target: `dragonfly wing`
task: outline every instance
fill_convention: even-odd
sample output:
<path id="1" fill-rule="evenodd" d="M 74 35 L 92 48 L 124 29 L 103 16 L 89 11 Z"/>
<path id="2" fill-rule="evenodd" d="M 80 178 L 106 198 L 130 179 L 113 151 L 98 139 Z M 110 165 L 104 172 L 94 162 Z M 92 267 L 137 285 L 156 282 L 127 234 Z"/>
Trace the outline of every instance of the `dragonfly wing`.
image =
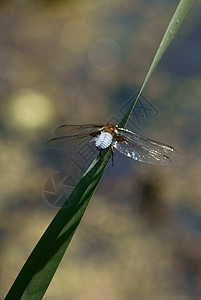
<path id="1" fill-rule="evenodd" d="M 144 149 L 140 146 L 134 143 L 129 141 L 127 143 L 126 141 L 118 142 L 116 141 L 113 145 L 118 151 L 125 155 L 141 162 L 147 163 L 155 165 L 168 166 L 172 165 L 172 163 L 171 159 L 167 156 L 161 153 L 156 151 L 146 150 Z"/>
<path id="2" fill-rule="evenodd" d="M 78 135 L 89 134 L 97 131 L 103 127 L 104 127 L 104 125 L 98 124 L 88 124 L 84 125 L 62 125 L 57 128 L 55 132 L 56 135 L 59 136 L 69 136 Z"/>
<path id="3" fill-rule="evenodd" d="M 171 157 L 175 155 L 177 153 L 175 149 L 172 147 L 163 143 L 153 140 L 150 139 L 138 134 L 132 132 L 128 130 L 119 128 L 119 135 L 124 138 L 130 142 L 135 144 L 146 151 L 153 153 L 159 153 L 169 157 L 170 156 Z"/>
<path id="4" fill-rule="evenodd" d="M 82 135 L 67 136 L 61 137 L 57 137 L 52 139 L 47 142 L 47 146 L 52 149 L 68 151 L 77 151 L 81 148 L 88 142 L 94 138 L 88 134 L 84 134 Z"/>
<path id="5" fill-rule="evenodd" d="M 49 140 L 47 144 L 49 148 L 58 150 L 71 151 L 78 150 L 82 147 L 88 142 L 93 139 L 93 137 L 99 134 L 101 128 L 105 125 L 93 124 L 87 124 L 85 125 L 63 125 L 58 127 L 55 132 L 58 137 Z"/>

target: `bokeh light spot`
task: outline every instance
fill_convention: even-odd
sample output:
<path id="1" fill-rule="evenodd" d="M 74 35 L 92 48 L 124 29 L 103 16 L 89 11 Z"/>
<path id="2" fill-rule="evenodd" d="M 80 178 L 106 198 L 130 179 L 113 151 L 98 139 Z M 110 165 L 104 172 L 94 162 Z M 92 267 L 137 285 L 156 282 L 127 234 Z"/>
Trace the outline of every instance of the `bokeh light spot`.
<path id="1" fill-rule="evenodd" d="M 13 125 L 29 129 L 36 129 L 45 126 L 51 122 L 54 116 L 53 106 L 51 102 L 51 99 L 41 93 L 31 90 L 24 90 L 19 93 L 14 95 L 9 104 L 9 122 Z"/>
<path id="2" fill-rule="evenodd" d="M 121 55 L 120 48 L 116 42 L 114 40 L 110 39 L 105 39 L 101 38 L 91 46 L 89 50 L 88 55 L 89 60 L 93 66 L 99 70 L 104 71 L 108 71 L 116 67 L 119 62 L 121 58 Z"/>

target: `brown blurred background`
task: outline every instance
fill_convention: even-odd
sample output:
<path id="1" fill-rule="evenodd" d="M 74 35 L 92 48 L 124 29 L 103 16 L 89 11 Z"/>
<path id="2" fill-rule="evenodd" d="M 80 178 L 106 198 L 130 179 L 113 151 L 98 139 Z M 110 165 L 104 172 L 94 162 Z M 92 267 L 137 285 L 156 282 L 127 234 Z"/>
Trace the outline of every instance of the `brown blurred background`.
<path id="1" fill-rule="evenodd" d="M 65 154 L 46 149 L 46 141 L 53 136 L 54 129 L 61 124 L 81 124 L 95 122 L 105 123 L 112 118 L 120 118 L 122 108 L 130 96 L 140 87 L 161 39 L 177 5 L 173 0 L 98 1 L 90 0 L 81 1 L 19 0 L 0 0 L 0 7 L 0 155 L 1 172 L 0 177 L 1 199 L 0 252 L 1 256 L 0 299 L 4 297 L 31 251 L 58 210 L 43 198 L 44 183 L 51 175 L 61 172 L 71 175 L 72 162 Z M 110 163 L 63 260 L 44 298 L 48 300 L 58 299 L 85 300 L 99 299 L 122 300 L 136 299 L 145 300 L 188 300 L 201 298 L 201 161 L 200 152 L 201 48 L 201 4 L 197 1 L 148 84 L 144 93 L 158 113 L 152 118 L 142 116 L 140 126 L 146 136 L 174 146 L 178 152 L 173 168 L 156 167 L 139 163 L 121 155 L 116 156 L 113 169 Z"/>

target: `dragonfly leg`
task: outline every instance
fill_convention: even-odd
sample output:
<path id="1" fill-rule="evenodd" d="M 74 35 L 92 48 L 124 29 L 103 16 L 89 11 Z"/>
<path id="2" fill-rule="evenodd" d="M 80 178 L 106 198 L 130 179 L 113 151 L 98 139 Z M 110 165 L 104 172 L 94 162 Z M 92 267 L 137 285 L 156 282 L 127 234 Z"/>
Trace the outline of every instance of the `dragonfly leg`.
<path id="1" fill-rule="evenodd" d="M 111 144 L 112 156 L 112 167 L 114 167 L 114 148 Z"/>

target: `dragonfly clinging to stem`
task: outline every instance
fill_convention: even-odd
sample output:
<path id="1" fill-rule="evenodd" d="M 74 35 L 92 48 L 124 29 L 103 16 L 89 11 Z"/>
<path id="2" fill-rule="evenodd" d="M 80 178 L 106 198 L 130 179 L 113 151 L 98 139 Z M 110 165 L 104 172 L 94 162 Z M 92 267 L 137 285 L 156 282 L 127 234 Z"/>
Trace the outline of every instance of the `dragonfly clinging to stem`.
<path id="1" fill-rule="evenodd" d="M 85 125 L 62 125 L 56 129 L 56 133 L 57 137 L 52 139 L 48 141 L 48 146 L 53 149 L 69 151 L 79 150 L 85 143 L 90 142 L 95 142 L 96 148 L 100 151 L 110 147 L 113 153 L 114 148 L 123 154 L 138 161 L 155 165 L 168 166 L 172 164 L 171 157 L 177 152 L 174 148 L 165 144 L 155 141 L 133 132 L 127 129 L 119 128 L 118 125 L 110 124 L 101 125 L 97 124 L 89 124 Z"/>

